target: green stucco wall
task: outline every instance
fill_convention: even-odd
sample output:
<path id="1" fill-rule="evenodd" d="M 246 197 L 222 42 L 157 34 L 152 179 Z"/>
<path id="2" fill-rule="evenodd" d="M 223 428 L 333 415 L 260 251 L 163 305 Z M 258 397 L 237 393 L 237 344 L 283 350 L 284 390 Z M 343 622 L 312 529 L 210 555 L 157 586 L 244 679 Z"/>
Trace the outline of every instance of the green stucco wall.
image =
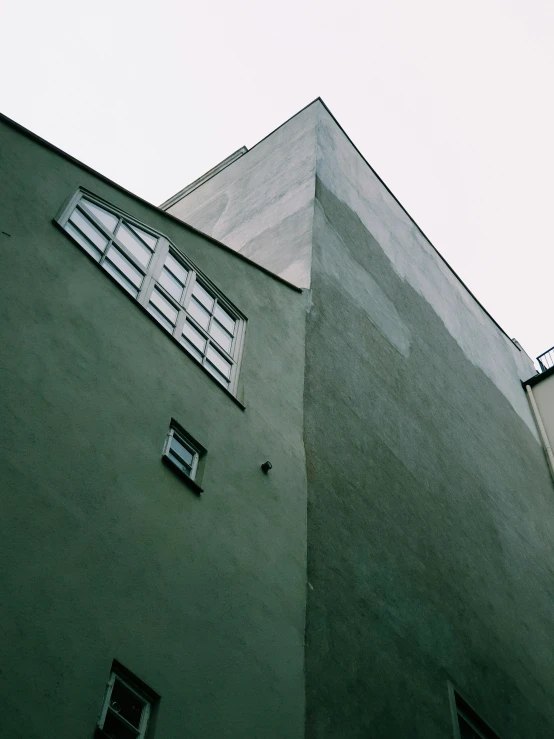
<path id="1" fill-rule="evenodd" d="M 447 687 L 449 680 L 503 739 L 543 739 L 554 735 L 553 674 L 554 490 L 521 382 L 533 367 L 456 277 L 352 145 L 319 100 L 264 141 L 264 157 L 254 149 L 203 186 L 179 211 L 209 216 L 206 227 L 240 235 L 241 218 L 246 218 L 261 263 L 312 287 L 301 294 L 208 239 L 9 126 L 0 126 L 0 252 L 2 323 L 0 462 L 2 535 L 0 683 L 4 699 L 0 736 L 28 739 L 92 737 L 112 658 L 121 662 L 162 696 L 154 727 L 158 738 L 325 739 L 452 739 L 453 725 Z M 239 391 L 244 411 L 51 221 L 78 186 L 83 186 L 168 236 L 249 317 Z M 208 451 L 200 500 L 159 460 L 170 418 L 175 417 Z M 272 187 L 260 194 L 260 172 L 272 172 Z M 259 467 L 267 458 L 274 467 L 266 477 Z"/>
<path id="2" fill-rule="evenodd" d="M 319 181 L 316 190 L 312 305 L 307 325 L 305 432 L 308 478 L 308 598 L 306 646 L 307 736 L 316 739 L 395 738 L 446 739 L 454 736 L 446 682 L 451 680 L 503 739 L 542 739 L 554 735 L 553 674 L 554 491 L 538 439 L 507 397 L 464 352 L 429 302 L 402 277 L 356 212 Z M 416 244 L 402 243 L 416 270 L 420 258 Z M 492 342 L 497 329 L 487 317 Z M 514 394 L 522 390 L 514 373 Z M 378 210 L 382 195 L 371 203 Z"/>
<path id="3" fill-rule="evenodd" d="M 0 474 L 1 485 L 0 590 L 2 594 L 0 655 L 1 737 L 28 739 L 92 737 L 114 657 L 161 695 L 155 735 L 164 739 L 228 737 L 300 738 L 304 731 L 304 636 L 306 555 L 306 490 L 302 427 L 305 296 L 10 127 L 0 125 L 0 272 L 2 276 Z M 240 380 L 244 411 L 51 221 L 79 185 L 87 188 L 171 238 L 249 318 Z M 201 499 L 197 497 L 159 460 L 171 416 L 175 418 L 208 449 Z M 266 477 L 259 467 L 268 458 L 274 466 Z"/>

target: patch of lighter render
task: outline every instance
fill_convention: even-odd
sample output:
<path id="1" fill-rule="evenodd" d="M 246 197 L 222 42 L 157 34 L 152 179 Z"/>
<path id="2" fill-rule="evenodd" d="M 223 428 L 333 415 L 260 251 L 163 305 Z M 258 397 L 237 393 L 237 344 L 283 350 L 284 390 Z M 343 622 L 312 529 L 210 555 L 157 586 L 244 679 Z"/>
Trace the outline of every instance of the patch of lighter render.
<path id="1" fill-rule="evenodd" d="M 324 240 L 320 253 L 321 271 L 340 285 L 341 290 L 346 291 L 355 304 L 363 311 L 381 334 L 387 340 L 405 357 L 409 357 L 411 341 L 409 329 L 402 320 L 394 305 L 371 275 L 352 257 L 344 241 L 334 229 L 324 214 L 322 206 L 316 200 L 314 218 L 314 229 L 315 241 L 321 235 Z"/>
<path id="2" fill-rule="evenodd" d="M 526 397 L 519 380 L 525 380 L 535 372 L 530 360 L 528 368 L 521 357 L 515 358 L 515 353 L 519 351 L 497 327 L 445 264 L 427 240 L 387 190 L 326 111 L 321 109 L 318 131 L 318 151 L 317 174 L 324 185 L 342 202 L 354 211 L 385 252 L 398 275 L 407 282 L 431 305 L 469 361 L 483 371 L 507 399 L 534 436 L 539 442 L 537 431 Z"/>

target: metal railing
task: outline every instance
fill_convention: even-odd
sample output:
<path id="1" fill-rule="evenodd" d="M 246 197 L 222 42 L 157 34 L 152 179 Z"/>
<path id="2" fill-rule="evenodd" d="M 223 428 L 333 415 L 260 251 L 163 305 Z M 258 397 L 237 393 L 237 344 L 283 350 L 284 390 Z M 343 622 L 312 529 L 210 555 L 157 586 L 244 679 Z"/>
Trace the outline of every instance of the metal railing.
<path id="1" fill-rule="evenodd" d="M 554 346 L 536 358 L 539 365 L 542 373 L 554 366 Z"/>

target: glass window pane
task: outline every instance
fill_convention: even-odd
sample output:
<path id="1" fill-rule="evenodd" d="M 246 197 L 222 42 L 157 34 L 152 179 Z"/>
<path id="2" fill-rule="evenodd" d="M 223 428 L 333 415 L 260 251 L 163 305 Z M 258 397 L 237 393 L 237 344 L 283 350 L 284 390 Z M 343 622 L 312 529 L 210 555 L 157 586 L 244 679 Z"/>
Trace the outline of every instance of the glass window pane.
<path id="1" fill-rule="evenodd" d="M 231 364 L 216 350 L 209 344 L 207 351 L 206 356 L 209 361 L 226 377 L 230 377 L 231 368 Z"/>
<path id="2" fill-rule="evenodd" d="M 188 476 L 192 478 L 192 466 L 182 461 L 174 451 L 172 448 L 169 451 L 169 457 L 174 460 L 177 464 Z"/>
<path id="3" fill-rule="evenodd" d="M 192 297 L 189 303 L 187 311 L 197 322 L 202 328 L 207 329 L 209 324 L 210 314 Z"/>
<path id="4" fill-rule="evenodd" d="M 205 353 L 206 344 L 206 340 L 201 333 L 196 330 L 189 321 L 185 321 L 183 329 L 183 336 L 195 346 L 201 353 Z"/>
<path id="5" fill-rule="evenodd" d="M 207 310 L 211 312 L 214 304 L 214 300 L 204 288 L 197 282 L 196 283 L 193 290 L 193 294 Z"/>
<path id="6" fill-rule="evenodd" d="M 90 254 L 99 262 L 101 256 L 101 252 L 97 249 L 83 236 L 81 232 L 77 229 L 69 222 L 65 225 L 65 230 Z"/>
<path id="7" fill-rule="evenodd" d="M 112 264 L 112 263 L 106 260 L 103 264 L 104 269 L 110 273 L 135 299 L 138 295 L 138 289 L 127 280 Z"/>
<path id="8" fill-rule="evenodd" d="M 126 726 L 118 716 L 110 711 L 108 711 L 104 724 L 103 730 L 105 736 L 110 737 L 110 739 L 136 739 L 139 735 L 138 731 Z"/>
<path id="9" fill-rule="evenodd" d="M 99 220 L 108 230 L 112 234 L 118 222 L 119 218 L 98 205 L 95 204 L 83 198 L 80 203 Z"/>
<path id="10" fill-rule="evenodd" d="M 78 209 L 74 210 L 69 219 L 99 250 L 104 251 L 107 244 L 108 240 Z"/>
<path id="11" fill-rule="evenodd" d="M 188 270 L 184 267 L 169 253 L 165 261 L 165 267 L 170 270 L 177 279 L 183 284 L 185 284 L 188 273 Z"/>
<path id="12" fill-rule="evenodd" d="M 210 326 L 209 333 L 219 345 L 222 348 L 229 353 L 231 348 L 232 342 L 232 336 L 220 326 L 220 324 L 214 319 L 213 319 Z"/>
<path id="13" fill-rule="evenodd" d="M 219 304 L 215 306 L 214 315 L 222 326 L 231 334 L 234 335 L 235 325 L 235 321 Z"/>
<path id="14" fill-rule="evenodd" d="M 159 311 L 150 303 L 149 303 L 147 307 L 148 312 L 169 332 L 172 334 L 175 328 L 173 324 Z"/>
<path id="15" fill-rule="evenodd" d="M 139 728 L 142 714 L 145 702 L 118 679 L 116 678 L 110 698 L 110 707 L 114 712 L 119 714 L 135 727 Z"/>
<path id="16" fill-rule="evenodd" d="M 143 279 L 143 276 L 141 272 L 133 266 L 131 262 L 119 252 L 113 245 L 108 251 L 106 257 L 109 260 L 124 274 L 127 279 L 137 287 L 140 287 Z"/>
<path id="17" fill-rule="evenodd" d="M 172 324 L 175 324 L 178 312 L 171 303 L 162 296 L 160 292 L 154 289 L 151 296 L 150 301 Z"/>
<path id="18" fill-rule="evenodd" d="M 482 739 L 480 735 L 461 717 L 459 719 L 460 739 Z"/>
<path id="19" fill-rule="evenodd" d="M 146 244 L 152 251 L 155 249 L 158 239 L 154 236 L 146 232 L 138 227 L 134 225 L 128 224 L 129 228 L 131 228 Z"/>
<path id="20" fill-rule="evenodd" d="M 202 362 L 202 355 L 190 342 L 186 340 L 184 334 L 181 339 L 181 342 L 186 349 L 190 353 L 200 362 Z"/>
<path id="21" fill-rule="evenodd" d="M 161 286 L 165 288 L 170 295 L 178 301 L 181 299 L 183 291 L 183 285 L 177 280 L 173 276 L 164 266 L 160 275 L 158 282 Z"/>
<path id="22" fill-rule="evenodd" d="M 142 242 L 125 224 L 121 223 L 117 231 L 116 236 L 119 240 L 143 266 L 147 266 L 150 260 L 152 253 Z"/>
<path id="23" fill-rule="evenodd" d="M 185 464 L 190 467 L 192 467 L 194 453 L 192 452 L 174 436 L 173 436 L 170 443 L 171 451 Z"/>
<path id="24" fill-rule="evenodd" d="M 229 388 L 229 381 L 218 372 L 215 368 L 210 362 L 206 362 L 204 366 L 224 387 Z"/>

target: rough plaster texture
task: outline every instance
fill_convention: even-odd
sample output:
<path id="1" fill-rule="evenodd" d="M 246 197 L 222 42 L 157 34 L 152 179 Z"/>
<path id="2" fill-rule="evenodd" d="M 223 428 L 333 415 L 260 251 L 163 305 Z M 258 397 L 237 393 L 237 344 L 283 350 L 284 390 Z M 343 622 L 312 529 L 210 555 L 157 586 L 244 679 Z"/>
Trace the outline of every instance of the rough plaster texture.
<path id="1" fill-rule="evenodd" d="M 309 485 L 308 539 L 307 692 L 307 737 L 451 737 L 452 727 L 446 685 L 449 678 L 471 698 L 479 713 L 506 738 L 552 736 L 554 719 L 550 698 L 554 688 L 550 655 L 553 647 L 552 586 L 554 571 L 554 496 L 542 449 L 527 426 L 492 380 L 468 358 L 432 305 L 399 274 L 388 255 L 355 212 L 318 181 L 312 277 L 312 303 L 307 332 L 305 411 L 305 437 Z M 376 300 L 362 301 L 343 285 L 355 263 L 358 285 L 379 285 Z M 388 300 L 396 307 L 389 326 L 381 318 Z M 410 353 L 403 352 L 399 337 L 410 337 Z M 342 270 L 336 268 L 339 244 L 343 250 Z"/>
<path id="2" fill-rule="evenodd" d="M 312 289 L 306 336 L 305 432 L 308 478 L 308 605 L 306 635 L 307 706 L 306 735 L 311 738 L 398 737 L 444 738 L 453 736 L 446 681 L 451 680 L 504 739 L 552 736 L 554 729 L 552 655 L 554 626 L 551 609 L 554 554 L 554 491 L 521 382 L 535 372 L 531 361 L 507 337 L 468 292 L 350 142 L 324 106 L 318 101 L 261 143 L 274 168 L 290 171 L 288 128 L 294 146 L 299 123 L 316 117 L 316 197 L 304 207 L 313 207 L 313 248 L 293 251 L 298 233 L 287 232 L 293 252 L 279 250 Z M 242 171 L 263 173 L 266 163 L 244 157 L 205 186 L 206 209 L 211 197 L 226 198 L 226 219 L 239 218 L 245 202 L 269 232 L 276 232 L 289 216 L 275 197 L 268 208 L 266 193 L 232 179 Z M 208 219 L 199 220 L 185 198 L 176 214 L 213 233 Z M 257 253 L 261 264 L 273 269 L 270 241 Z M 302 147 L 314 145 L 313 135 L 302 140 Z M 304 148 L 302 161 L 313 161 Z M 279 262 L 280 275 L 288 264 Z"/>
<path id="3" fill-rule="evenodd" d="M 536 430 L 525 396 L 521 392 L 519 380 L 525 380 L 535 372 L 532 361 L 507 338 L 470 294 L 360 155 L 322 103 L 316 103 L 318 114 L 317 139 L 317 176 L 334 195 L 356 213 L 363 225 L 379 243 L 399 277 L 405 281 L 429 303 L 444 324 L 448 332 L 461 348 L 466 358 L 485 373 L 506 397 L 534 435 Z"/>
<path id="4" fill-rule="evenodd" d="M 309 287 L 315 183 L 317 109 L 311 105 L 222 171 L 169 208 L 168 212 L 221 241 L 285 279 L 301 287 Z"/>
<path id="5" fill-rule="evenodd" d="M 321 101 L 316 100 L 231 165 L 171 207 L 169 212 L 248 256 L 275 273 L 302 287 L 310 286 L 312 267 L 311 245 L 314 214 L 314 188 L 315 174 L 336 197 L 350 207 L 379 242 L 398 275 L 430 303 L 468 359 L 484 372 L 502 392 L 534 435 L 536 431 L 525 397 L 521 395 L 519 380 L 525 380 L 535 372 L 531 359 L 510 341 L 467 290 L 358 152 Z M 405 328 L 400 326 L 393 306 L 385 301 L 369 275 L 360 275 L 342 257 L 335 266 L 346 271 L 345 289 L 351 289 L 361 299 L 372 302 L 383 331 L 388 324 L 400 353 L 410 352 L 410 341 Z M 322 259 L 334 259 L 329 251 Z"/>
<path id="6" fill-rule="evenodd" d="M 317 174 L 311 278 L 312 305 L 307 326 L 305 405 L 305 438 L 309 487 L 308 502 L 307 723 L 307 737 L 450 737 L 452 724 L 446 686 L 448 678 L 468 695 L 479 712 L 505 738 L 551 736 L 554 726 L 550 697 L 554 689 L 550 656 L 553 647 L 551 602 L 554 567 L 554 491 L 520 380 L 533 374 L 533 367 L 471 297 L 380 182 L 323 106 L 319 106 Z"/>
<path id="7" fill-rule="evenodd" d="M 0 590 L 2 594 L 0 655 L 2 706 L 0 736 L 12 739 L 76 738 L 93 735 L 112 659 L 118 659 L 161 695 L 155 735 L 164 739 L 227 737 L 302 737 L 304 729 L 304 653 L 306 549 L 306 488 L 302 428 L 305 297 L 160 212 L 123 193 L 9 127 L 1 125 L 0 259 L 2 316 L 0 463 L 2 525 Z M 51 221 L 80 184 L 169 236 L 249 318 L 242 368 L 244 412 Z M 171 416 L 179 420 L 207 449 L 203 498 L 198 498 L 160 461 L 162 448 Z M 261 473 L 260 464 L 268 458 L 274 463 L 270 476 Z"/>
<path id="8" fill-rule="evenodd" d="M 364 161 L 320 102 L 315 103 L 175 206 L 174 213 L 311 290 L 301 296 L 159 212 L 150 209 L 7 129 L 1 150 L 8 187 L 2 203 L 2 272 L 14 275 L 4 291 L 4 346 L 14 347 L 2 361 L 6 423 L 1 428 L 6 490 L 2 498 L 6 535 L 0 542 L 6 608 L 3 615 L 2 689 L 8 703 L 0 727 L 8 737 L 87 736 L 95 720 L 109 663 L 116 657 L 163 695 L 156 734 L 162 737 L 298 737 L 304 732 L 304 666 L 306 696 L 305 735 L 317 739 L 453 737 L 446 681 L 451 680 L 504 739 L 541 739 L 554 735 L 553 674 L 554 491 L 521 384 L 534 369 L 459 282 Z M 163 231 L 185 250 L 250 318 L 242 375 L 244 413 L 51 223 L 52 215 L 80 183 Z M 200 502 L 159 462 L 160 447 L 172 414 L 210 450 Z M 274 462 L 269 477 L 260 474 L 260 461 Z"/>

